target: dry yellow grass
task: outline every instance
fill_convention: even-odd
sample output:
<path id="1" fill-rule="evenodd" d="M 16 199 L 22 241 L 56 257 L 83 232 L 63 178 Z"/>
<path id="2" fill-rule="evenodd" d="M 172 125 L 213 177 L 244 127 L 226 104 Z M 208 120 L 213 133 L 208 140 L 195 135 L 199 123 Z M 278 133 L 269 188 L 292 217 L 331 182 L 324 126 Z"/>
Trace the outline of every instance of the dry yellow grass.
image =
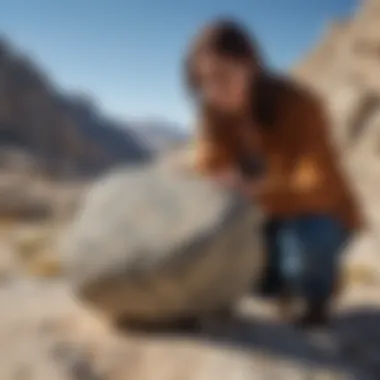
<path id="1" fill-rule="evenodd" d="M 20 257 L 22 259 L 26 259 L 38 254 L 50 247 L 54 244 L 54 240 L 57 236 L 60 230 L 59 228 L 51 223 L 45 223 L 47 224 L 33 225 L 20 225 L 12 231 L 10 237 L 14 249 Z"/>
<path id="2" fill-rule="evenodd" d="M 62 269 L 58 258 L 52 255 L 42 254 L 36 257 L 25 264 L 25 271 L 28 275 L 40 277 L 45 278 L 51 278 L 58 277 L 62 273 Z"/>
<path id="3" fill-rule="evenodd" d="M 31 236 L 33 237 L 24 238 L 21 240 L 17 241 L 15 245 L 16 250 L 19 255 L 23 260 L 27 260 L 34 257 L 36 255 L 47 246 L 47 238 L 44 236 Z"/>
<path id="4" fill-rule="evenodd" d="M 54 254 L 55 250 L 55 239 L 58 235 L 60 230 L 57 226 L 50 224 L 42 224 L 44 225 L 18 226 L 18 229 L 14 230 L 10 238 L 12 247 L 13 250 L 18 257 L 21 269 L 28 275 L 40 277 L 54 277 L 59 276 L 61 270 L 58 259 L 58 256 Z"/>
<path id="5" fill-rule="evenodd" d="M 375 285 L 380 283 L 380 279 L 375 267 L 374 267 L 369 264 L 362 264 L 356 263 L 349 265 L 344 265 L 342 269 L 341 280 L 341 286 L 344 290 L 349 287 L 360 285 Z"/>
<path id="6" fill-rule="evenodd" d="M 15 218 L 7 217 L 0 217 L 0 231 L 2 232 L 6 232 L 10 230 L 17 224 L 17 220 Z"/>

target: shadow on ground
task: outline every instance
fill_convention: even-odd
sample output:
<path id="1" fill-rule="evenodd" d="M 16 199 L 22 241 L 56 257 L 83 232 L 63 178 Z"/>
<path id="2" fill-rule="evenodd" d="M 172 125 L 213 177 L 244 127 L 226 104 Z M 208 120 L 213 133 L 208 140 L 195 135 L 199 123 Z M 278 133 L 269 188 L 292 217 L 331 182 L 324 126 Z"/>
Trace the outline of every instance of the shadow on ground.
<path id="1" fill-rule="evenodd" d="M 235 319 L 229 323 L 222 326 L 216 326 L 195 332 L 188 332 L 169 330 L 154 333 L 175 338 L 184 337 L 188 339 L 232 347 L 236 349 L 260 352 L 272 357 L 276 357 L 312 367 L 323 367 L 343 371 L 349 375 L 347 379 L 364 380 L 380 379 L 380 309 L 356 309 L 335 318 L 327 328 L 316 330 L 301 330 L 284 323 L 263 320 Z"/>

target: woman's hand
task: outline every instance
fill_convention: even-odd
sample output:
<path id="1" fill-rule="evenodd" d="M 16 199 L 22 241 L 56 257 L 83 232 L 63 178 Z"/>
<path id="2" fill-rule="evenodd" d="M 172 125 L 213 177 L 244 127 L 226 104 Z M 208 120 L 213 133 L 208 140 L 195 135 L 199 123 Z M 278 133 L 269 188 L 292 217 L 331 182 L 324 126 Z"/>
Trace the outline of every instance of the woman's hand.
<path id="1" fill-rule="evenodd" d="M 263 192 L 265 188 L 267 182 L 263 179 L 259 180 L 255 180 L 245 181 L 241 183 L 241 185 L 239 189 L 242 193 L 242 194 L 250 199 L 255 199 L 259 197 Z"/>
<path id="2" fill-rule="evenodd" d="M 242 185 L 242 181 L 241 177 L 236 171 L 231 169 L 232 170 L 225 170 L 215 173 L 211 175 L 211 179 L 221 186 L 232 190 L 240 190 L 240 189 Z"/>
<path id="3" fill-rule="evenodd" d="M 195 155 L 194 151 L 186 147 L 170 153 L 168 155 L 164 156 L 162 164 L 167 167 L 177 172 L 186 174 L 193 173 L 196 171 Z"/>
<path id="4" fill-rule="evenodd" d="M 233 170 L 225 170 L 215 174 L 211 177 L 215 182 L 221 186 L 229 189 L 234 190 L 240 193 L 244 196 L 250 199 L 254 199 L 258 197 L 264 189 L 265 183 L 264 179 L 258 180 L 246 180 L 237 172 Z"/>

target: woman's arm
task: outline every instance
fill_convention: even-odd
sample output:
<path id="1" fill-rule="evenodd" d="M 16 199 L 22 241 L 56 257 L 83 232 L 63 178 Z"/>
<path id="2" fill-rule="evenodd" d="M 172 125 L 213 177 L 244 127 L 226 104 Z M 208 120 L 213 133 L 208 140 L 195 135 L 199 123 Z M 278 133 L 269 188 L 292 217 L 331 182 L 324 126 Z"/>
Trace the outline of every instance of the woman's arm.
<path id="1" fill-rule="evenodd" d="M 240 174 L 236 168 L 232 153 L 228 151 L 226 146 L 221 146 L 209 140 L 199 138 L 195 155 L 195 162 L 196 170 L 214 181 L 218 184 L 224 187 L 236 190 L 241 188 L 242 180 Z"/>
<path id="2" fill-rule="evenodd" d="M 241 181 L 240 175 L 237 171 L 234 163 L 233 154 L 227 146 L 216 142 L 205 135 L 204 130 L 200 125 L 197 129 L 197 137 L 186 147 L 181 149 L 168 157 L 165 161 L 169 162 L 169 166 L 182 173 L 197 173 L 213 180 L 222 186 L 232 188 L 237 188 Z"/>
<path id="3" fill-rule="evenodd" d="M 195 141 L 194 159 L 194 163 L 197 170 L 202 173 L 209 175 L 215 174 L 215 173 L 231 169 L 234 165 L 232 154 L 228 149 L 228 147 L 219 142 L 215 142 L 209 138 L 200 134 Z"/>
<path id="4" fill-rule="evenodd" d="M 299 104 L 294 106 L 292 120 L 288 120 L 289 132 L 295 134 L 289 138 L 293 140 L 293 146 L 298 160 L 290 171 L 288 178 L 272 178 L 264 179 L 258 183 L 249 184 L 245 192 L 252 197 L 260 199 L 270 212 L 286 215 L 297 214 L 325 208 L 329 204 L 336 204 L 341 194 L 334 178 L 334 173 L 338 177 L 337 158 L 329 139 L 328 122 L 323 109 L 316 99 L 307 96 L 301 99 Z"/>

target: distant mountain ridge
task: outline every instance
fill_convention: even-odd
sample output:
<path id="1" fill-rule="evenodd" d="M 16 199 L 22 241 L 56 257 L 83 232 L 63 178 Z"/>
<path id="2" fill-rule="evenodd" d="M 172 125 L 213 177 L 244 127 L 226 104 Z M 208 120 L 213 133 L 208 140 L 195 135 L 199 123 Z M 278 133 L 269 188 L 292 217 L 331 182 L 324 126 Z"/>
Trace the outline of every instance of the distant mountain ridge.
<path id="1" fill-rule="evenodd" d="M 159 119 L 155 120 L 151 119 L 149 120 L 142 120 L 137 122 L 131 123 L 138 139 L 155 155 L 181 146 L 187 143 L 190 137 L 190 133 L 184 129 L 167 121 L 163 121 Z"/>
<path id="2" fill-rule="evenodd" d="M 127 122 L 114 121 L 100 112 L 90 99 L 85 96 L 76 94 L 65 95 L 53 85 L 47 76 L 38 69 L 32 60 L 13 50 L 11 44 L 3 38 L 0 38 L 0 148 L 23 150 L 39 163 L 41 171 L 57 178 L 94 176 L 100 174 L 115 165 L 130 163 L 140 163 L 153 159 L 158 149 L 165 149 L 165 140 L 177 139 L 172 127 L 166 131 L 164 125 L 159 126 L 160 133 L 151 125 L 144 127 L 147 132 L 137 131 Z M 150 134 L 155 137 L 151 139 Z"/>

